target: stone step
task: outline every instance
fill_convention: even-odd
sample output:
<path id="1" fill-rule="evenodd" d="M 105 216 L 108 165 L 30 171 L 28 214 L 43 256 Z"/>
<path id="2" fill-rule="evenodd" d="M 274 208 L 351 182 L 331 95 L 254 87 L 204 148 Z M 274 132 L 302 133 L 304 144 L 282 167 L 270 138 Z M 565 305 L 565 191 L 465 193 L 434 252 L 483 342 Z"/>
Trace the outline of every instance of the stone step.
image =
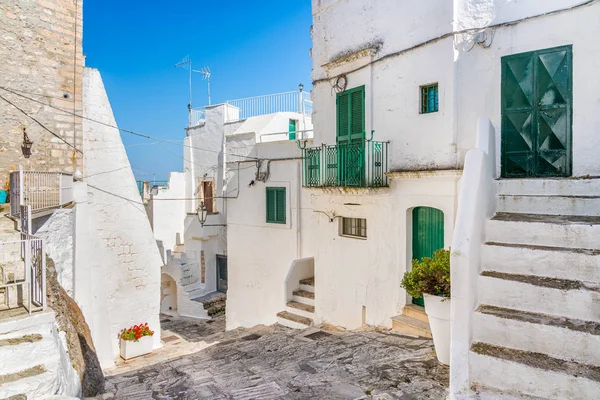
<path id="1" fill-rule="evenodd" d="M 492 271 L 483 271 L 479 277 L 479 303 L 487 305 L 555 316 L 561 316 L 589 321 L 600 321 L 600 310 L 597 306 L 600 302 L 600 293 L 597 287 L 578 281 L 567 280 L 526 275 L 509 274 Z"/>
<path id="2" fill-rule="evenodd" d="M 49 360 L 49 358 L 58 355 L 58 349 L 54 338 L 36 333 L 6 338 L 0 336 L 0 359 L 2 362 L 0 365 L 0 372 L 3 374 L 10 374 L 18 372 Z"/>
<path id="3" fill-rule="evenodd" d="M 501 243 L 487 242 L 482 249 L 482 269 L 507 273 L 533 275 L 593 282 L 598 282 L 600 278 L 600 250 L 578 249 Z"/>
<path id="4" fill-rule="evenodd" d="M 299 289 L 293 292 L 292 300 L 296 302 L 305 304 L 313 306 L 315 305 L 315 293 Z"/>
<path id="5" fill-rule="evenodd" d="M 405 315 L 399 315 L 392 318 L 392 330 L 395 332 L 407 335 L 424 337 L 428 338 L 432 338 L 431 331 L 428 323 L 422 321 Z"/>
<path id="6" fill-rule="evenodd" d="M 538 195 L 534 196 L 512 195 L 500 195 L 498 198 L 498 212 L 532 214 L 542 211 L 546 214 L 559 215 L 579 215 L 600 216 L 600 197 L 596 196 L 544 196 Z"/>
<path id="7" fill-rule="evenodd" d="M 428 324 L 429 320 L 424 307 L 416 305 L 417 304 L 411 304 L 404 306 L 402 314 L 409 317 L 419 320 Z"/>
<path id="8" fill-rule="evenodd" d="M 471 382 L 475 387 L 480 386 L 502 389 L 511 389 L 518 390 L 519 394 L 534 396 L 550 399 L 586 400 L 598 398 L 600 391 L 600 368 L 581 363 L 554 358 L 544 354 L 524 351 L 478 342 L 474 342 L 471 348 L 470 363 Z"/>
<path id="9" fill-rule="evenodd" d="M 286 312 L 294 313 L 307 318 L 314 318 L 314 314 L 315 308 L 314 306 L 296 302 L 292 301 L 286 304 Z"/>
<path id="10" fill-rule="evenodd" d="M 41 399 L 50 394 L 55 393 L 59 386 L 56 365 L 48 369 L 46 365 L 38 364 L 36 366 L 14 373 L 0 375 L 0 398 L 4 399 L 23 394 L 29 399 Z"/>
<path id="11" fill-rule="evenodd" d="M 578 320 L 497 307 L 481 305 L 473 315 L 473 341 L 511 348 L 519 350 L 545 354 L 568 361 L 575 360 L 582 363 L 600 366 L 600 322 Z"/>
<path id="12" fill-rule="evenodd" d="M 499 195 L 520 195 L 524 196 L 529 195 L 562 196 L 600 196 L 600 178 L 593 178 L 591 179 L 501 179 L 497 181 Z"/>
<path id="13" fill-rule="evenodd" d="M 314 293 L 315 291 L 315 281 L 314 277 L 313 277 L 305 279 L 299 281 L 299 289 L 305 291 Z"/>
<path id="14" fill-rule="evenodd" d="M 304 329 L 309 327 L 313 325 L 313 320 L 287 311 L 282 311 L 277 314 L 278 319 L 278 323 L 284 326 L 295 329 Z"/>
<path id="15" fill-rule="evenodd" d="M 600 249 L 600 217 L 574 216 L 565 216 L 525 214 L 497 213 L 494 217 L 486 222 L 486 241 L 501 243 L 584 249 Z"/>

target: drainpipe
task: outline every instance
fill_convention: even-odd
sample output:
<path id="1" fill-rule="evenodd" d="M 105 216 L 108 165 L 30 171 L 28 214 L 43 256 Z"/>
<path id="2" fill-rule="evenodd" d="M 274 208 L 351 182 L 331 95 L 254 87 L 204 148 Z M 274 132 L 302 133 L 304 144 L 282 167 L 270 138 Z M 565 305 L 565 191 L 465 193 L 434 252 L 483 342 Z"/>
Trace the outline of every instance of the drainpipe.
<path id="1" fill-rule="evenodd" d="M 297 181 L 297 199 L 296 218 L 297 222 L 296 223 L 296 237 L 297 235 L 296 242 L 296 259 L 301 259 L 301 224 L 300 220 L 301 216 L 301 187 L 302 189 L 301 180 L 301 163 L 296 163 Z"/>

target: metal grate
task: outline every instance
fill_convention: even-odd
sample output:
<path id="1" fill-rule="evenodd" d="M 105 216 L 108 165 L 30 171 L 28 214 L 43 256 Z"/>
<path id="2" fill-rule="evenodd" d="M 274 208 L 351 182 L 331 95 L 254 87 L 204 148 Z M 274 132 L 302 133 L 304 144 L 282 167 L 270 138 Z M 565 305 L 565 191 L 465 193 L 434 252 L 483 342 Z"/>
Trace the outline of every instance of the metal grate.
<path id="1" fill-rule="evenodd" d="M 364 140 L 347 143 L 339 143 L 335 145 L 323 145 L 319 147 L 307 148 L 303 149 L 303 186 L 308 187 L 388 187 L 386 172 L 388 172 L 388 142 L 380 142 Z"/>
<path id="2" fill-rule="evenodd" d="M 437 112 L 439 108 L 438 83 L 433 83 L 435 84 L 425 85 L 420 87 L 421 93 L 421 113 L 428 113 Z"/>
<path id="3" fill-rule="evenodd" d="M 342 224 L 341 235 L 344 236 L 349 236 L 363 238 L 367 238 L 367 220 L 360 218 L 342 218 L 341 226 Z"/>

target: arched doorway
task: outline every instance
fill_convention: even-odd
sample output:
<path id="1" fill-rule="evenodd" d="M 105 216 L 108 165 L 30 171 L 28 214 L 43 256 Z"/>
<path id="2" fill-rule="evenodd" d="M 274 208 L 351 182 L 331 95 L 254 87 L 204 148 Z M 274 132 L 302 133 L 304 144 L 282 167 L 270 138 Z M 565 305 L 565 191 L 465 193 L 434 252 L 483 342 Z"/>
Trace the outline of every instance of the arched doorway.
<path id="1" fill-rule="evenodd" d="M 169 315 L 176 315 L 177 311 L 177 286 L 175 281 L 172 277 L 167 274 L 163 273 L 161 277 L 161 308 L 160 306 L 161 313 Z"/>
<path id="2" fill-rule="evenodd" d="M 412 212 L 412 259 L 420 259 L 424 257 L 431 257 L 434 252 L 444 247 L 444 213 L 439 209 L 428 207 L 415 207 Z M 419 298 L 413 298 L 413 304 L 424 306 L 423 297 Z"/>

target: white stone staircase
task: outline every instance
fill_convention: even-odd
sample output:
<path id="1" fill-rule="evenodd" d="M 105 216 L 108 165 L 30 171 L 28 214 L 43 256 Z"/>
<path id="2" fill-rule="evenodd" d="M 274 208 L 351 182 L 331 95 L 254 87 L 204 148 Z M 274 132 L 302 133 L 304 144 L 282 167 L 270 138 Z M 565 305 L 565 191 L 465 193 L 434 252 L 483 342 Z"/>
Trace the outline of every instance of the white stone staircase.
<path id="1" fill-rule="evenodd" d="M 78 396 L 81 390 L 78 376 L 72 366 L 66 350 L 66 343 L 63 332 L 59 333 L 54 318 L 54 312 L 50 311 L 36 313 L 30 316 L 26 314 L 0 321 L 0 387 L 0 399 L 10 398 L 11 396 L 24 395 L 32 399 L 41 399 L 49 395 Z"/>
<path id="2" fill-rule="evenodd" d="M 600 179 L 511 179 L 498 181 L 498 213 L 485 226 L 486 242 L 483 247 L 478 288 L 479 305 L 473 317 L 472 343 L 469 358 L 471 384 L 476 391 L 500 390 L 510 395 L 533 396 L 546 399 L 600 399 Z"/>
<path id="3" fill-rule="evenodd" d="M 278 319 L 278 323 L 284 326 L 295 329 L 304 329 L 313 325 L 315 305 L 315 282 L 314 277 L 300 280 L 298 289 L 293 292 L 292 300 L 287 302 L 285 311 L 283 311 L 277 314 Z"/>

